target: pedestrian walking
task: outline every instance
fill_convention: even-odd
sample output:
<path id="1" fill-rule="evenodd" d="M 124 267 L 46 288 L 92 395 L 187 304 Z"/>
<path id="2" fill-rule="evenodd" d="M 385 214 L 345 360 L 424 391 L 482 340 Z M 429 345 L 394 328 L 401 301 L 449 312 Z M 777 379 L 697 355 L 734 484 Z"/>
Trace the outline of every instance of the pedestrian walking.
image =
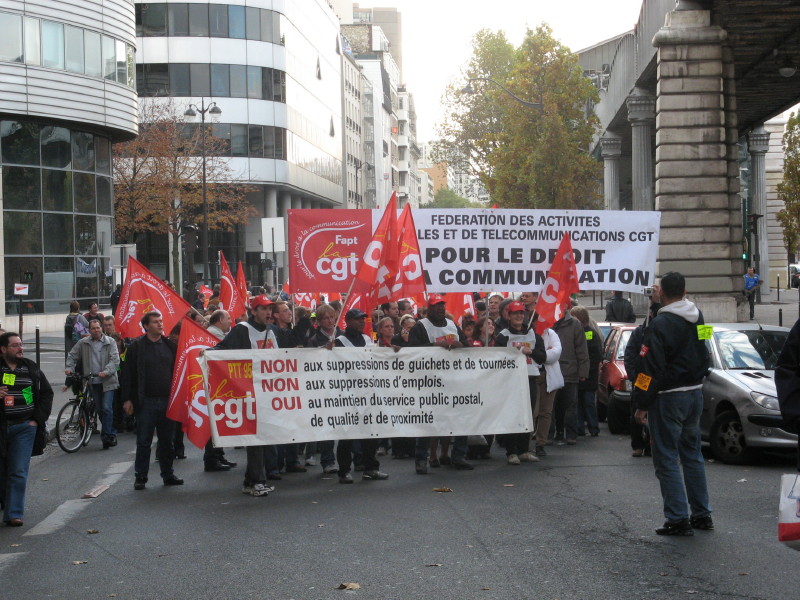
<path id="1" fill-rule="evenodd" d="M 144 490 L 148 479 L 153 433 L 159 433 L 156 454 L 159 463 L 162 480 L 165 486 L 183 485 L 184 481 L 174 474 L 173 463 L 175 457 L 174 440 L 176 423 L 166 416 L 177 349 L 176 345 L 163 335 L 163 321 L 159 312 L 148 312 L 140 319 L 145 334 L 132 343 L 127 352 L 128 378 L 127 384 L 123 389 L 128 395 L 123 407 L 127 415 L 135 409 L 137 424 L 137 443 L 134 469 L 135 473 L 134 490 Z"/>
<path id="2" fill-rule="evenodd" d="M 694 529 L 711 530 L 713 526 L 703 456 L 701 450 L 700 419 L 703 408 L 702 383 L 711 361 L 704 341 L 708 336 L 702 313 L 695 304 L 685 298 L 685 279 L 679 272 L 669 272 L 661 279 L 661 297 L 662 307 L 645 332 L 639 355 L 633 398 L 637 407 L 635 418 L 639 424 L 647 423 L 651 434 L 654 468 L 661 487 L 665 524 L 656 530 L 657 535 L 692 536 Z"/>
<path id="3" fill-rule="evenodd" d="M 24 357 L 22 341 L 17 333 L 7 332 L 0 335 L 0 397 L 2 404 L 0 411 L 0 504 L 3 508 L 3 520 L 6 525 L 14 527 L 23 525 L 26 490 L 30 461 L 38 428 L 44 428 L 52 408 L 53 391 L 46 377 L 35 362 Z"/>
<path id="4" fill-rule="evenodd" d="M 750 315 L 749 316 L 750 320 L 754 320 L 754 310 L 757 291 L 762 284 L 760 277 L 755 271 L 753 267 L 749 267 L 746 274 L 743 276 L 744 280 L 744 288 L 743 292 L 749 304 Z"/>

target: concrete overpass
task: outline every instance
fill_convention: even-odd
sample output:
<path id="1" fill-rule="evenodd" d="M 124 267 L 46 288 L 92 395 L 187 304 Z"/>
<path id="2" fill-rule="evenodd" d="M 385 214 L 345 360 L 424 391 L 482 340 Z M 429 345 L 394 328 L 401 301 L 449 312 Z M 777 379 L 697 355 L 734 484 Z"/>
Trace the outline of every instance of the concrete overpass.
<path id="1" fill-rule="evenodd" d="M 708 320 L 733 321 L 747 318 L 743 305 L 737 308 L 736 295 L 741 290 L 744 267 L 742 255 L 747 213 L 766 215 L 765 157 L 770 137 L 762 124 L 800 101 L 800 38 L 800 2 L 787 0 L 645 0 L 634 30 L 578 52 L 581 64 L 600 90 L 601 101 L 593 107 L 603 126 L 594 151 L 605 163 L 604 194 L 607 209 L 658 210 L 662 212 L 658 271 L 680 270 L 687 278 L 687 289 L 700 303 Z M 768 218 L 757 221 L 762 271 L 766 270 L 767 240 Z"/>

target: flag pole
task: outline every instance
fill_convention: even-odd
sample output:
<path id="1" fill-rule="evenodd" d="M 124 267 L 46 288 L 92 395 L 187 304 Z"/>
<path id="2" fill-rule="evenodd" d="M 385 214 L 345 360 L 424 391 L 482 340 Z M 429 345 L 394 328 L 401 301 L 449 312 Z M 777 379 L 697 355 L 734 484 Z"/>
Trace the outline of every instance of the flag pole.
<path id="1" fill-rule="evenodd" d="M 334 328 L 334 335 L 343 311 L 346 304 L 349 300 L 356 278 L 353 278 L 349 287 L 346 298 L 341 307 L 336 317 Z M 335 338 L 331 337 L 331 341 Z"/>

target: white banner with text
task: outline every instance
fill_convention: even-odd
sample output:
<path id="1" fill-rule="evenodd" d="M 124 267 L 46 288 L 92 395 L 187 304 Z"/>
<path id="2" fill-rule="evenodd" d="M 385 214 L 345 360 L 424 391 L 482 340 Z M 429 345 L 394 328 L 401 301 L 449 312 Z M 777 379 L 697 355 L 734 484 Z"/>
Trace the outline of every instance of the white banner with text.
<path id="1" fill-rule="evenodd" d="M 402 348 L 398 353 L 389 348 L 363 348 L 240 350 L 207 350 L 201 360 L 205 378 L 213 443 L 218 447 L 305 442 L 346 439 L 443 436 L 532 432 L 533 425 L 525 358 L 516 348 L 468 348 L 449 351 L 438 347 Z"/>

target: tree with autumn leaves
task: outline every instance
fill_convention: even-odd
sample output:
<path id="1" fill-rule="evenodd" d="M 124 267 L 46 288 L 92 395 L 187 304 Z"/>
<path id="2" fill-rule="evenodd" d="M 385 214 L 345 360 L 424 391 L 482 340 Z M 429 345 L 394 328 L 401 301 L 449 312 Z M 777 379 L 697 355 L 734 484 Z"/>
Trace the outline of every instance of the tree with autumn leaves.
<path id="1" fill-rule="evenodd" d="M 602 165 L 588 153 L 599 124 L 590 107 L 598 101 L 597 89 L 584 75 L 576 55 L 554 38 L 549 26 L 541 25 L 535 30 L 528 30 L 522 44 L 517 48 L 507 41 L 504 32 L 480 31 L 473 40 L 473 54 L 464 71 L 462 80 L 449 86 L 445 93 L 446 119 L 439 127 L 440 141 L 435 147 L 436 159 L 459 161 L 479 176 L 489 192 L 492 202 L 504 208 L 573 209 L 592 209 L 601 207 Z M 539 109 L 521 103 L 487 79 L 493 80 L 521 99 L 542 105 Z M 474 93 L 463 93 L 464 83 L 470 80 Z"/>
<path id="2" fill-rule="evenodd" d="M 116 240 L 133 244 L 136 234 L 148 232 L 170 235 L 172 242 L 170 279 L 179 287 L 180 237 L 183 225 L 200 224 L 203 218 L 202 183 L 202 126 L 188 124 L 172 99 L 150 99 L 140 98 L 140 133 L 135 140 L 114 145 L 113 170 L 115 193 Z M 245 199 L 250 187 L 239 182 L 227 159 L 229 141 L 212 135 L 212 124 L 206 123 L 205 139 L 208 222 L 209 230 L 233 231 L 236 225 L 246 224 L 256 210 Z"/>
<path id="3" fill-rule="evenodd" d="M 776 216 L 783 229 L 784 244 L 789 254 L 797 254 L 800 232 L 800 113 L 792 113 L 787 123 L 783 139 L 784 143 L 784 155 L 783 178 L 777 187 L 779 199 L 784 202 L 784 207 Z"/>

